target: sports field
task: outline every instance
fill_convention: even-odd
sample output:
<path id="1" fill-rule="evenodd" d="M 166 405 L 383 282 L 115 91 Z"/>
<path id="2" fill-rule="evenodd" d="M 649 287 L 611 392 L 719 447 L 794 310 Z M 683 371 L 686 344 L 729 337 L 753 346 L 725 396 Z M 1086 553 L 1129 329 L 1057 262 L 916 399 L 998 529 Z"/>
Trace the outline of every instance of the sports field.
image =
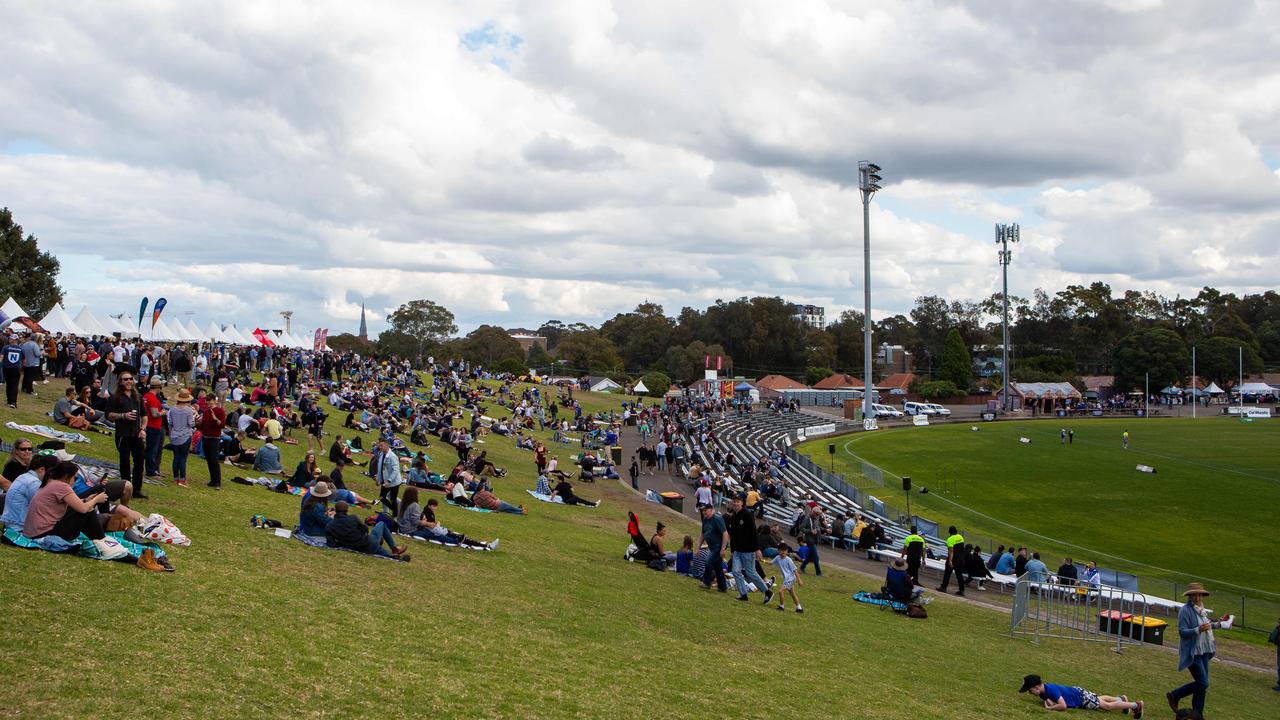
<path id="1" fill-rule="evenodd" d="M 1171 419 L 1114 419 L 1018 421 L 902 428 L 838 438 L 835 472 L 857 473 L 862 458 L 888 472 L 883 498 L 901 507 L 904 503 L 899 476 L 911 476 L 916 491 L 912 495 L 912 512 L 945 524 L 952 523 L 1001 543 L 1014 542 L 1042 552 L 1054 568 L 1065 554 L 1143 575 L 1178 581 L 1201 579 L 1222 590 L 1280 599 L 1280 581 L 1275 572 L 1276 507 L 1280 504 L 1280 420 L 1245 422 L 1227 418 Z M 801 447 L 826 464 L 828 439 Z M 1073 443 L 1062 444 L 1059 433 L 1064 428 L 1075 432 Z M 1155 467 L 1156 475 L 1137 471 L 1138 464 Z M 1123 449 L 1122 434 L 1130 431 L 1130 448 Z"/>
<path id="2" fill-rule="evenodd" d="M 1155 701 L 1183 679 L 1170 652 L 1138 647 L 1119 656 L 1104 646 L 1050 642 L 1040 646 L 1007 637 L 1007 615 L 942 597 L 932 604 L 928 621 L 909 620 L 849 601 L 852 591 L 878 588 L 878 580 L 834 571 L 799 588 L 807 614 L 784 613 L 697 589 L 693 581 L 623 562 L 626 509 L 635 509 L 648 530 L 658 518 L 671 525 L 674 542 L 694 528 L 672 512 L 638 500 L 621 483 L 578 484 L 582 496 L 605 499 L 598 510 L 531 503 L 529 517 L 444 510 L 440 518 L 452 529 L 503 543 L 492 553 L 412 546 L 413 562 L 404 564 L 309 547 L 248 526 L 255 512 L 293 524 L 298 498 L 229 483 L 220 493 L 206 489 L 204 464 L 191 459 L 192 488 L 149 487 L 139 510 L 165 513 L 194 540 L 192 547 L 173 549 L 175 574 L 150 574 L 129 566 L 0 547 L 6 618 L 0 641 L 0 717 L 79 718 L 85 717 L 772 718 L 835 714 L 854 718 L 1038 718 L 1044 711 L 1014 690 L 1025 672 Z M 1209 703 L 1217 718 L 1274 718 L 1277 704 L 1268 674 L 1217 666 Z M 493 437 L 483 446 L 510 474 L 493 482 L 500 498 L 521 503 L 533 481 L 531 454 Z M 23 398 L 17 412 L 0 409 L 0 421 L 40 422 L 48 401 Z M 70 448 L 75 452 L 110 458 L 111 438 L 95 434 L 90 445 Z M 453 454 L 432 446 L 433 469 L 447 472 Z M 372 482 L 349 471 L 347 484 L 363 494 L 374 495 Z M 282 447 L 288 469 L 302 457 L 305 442 Z M 340 433 L 341 414 L 332 413 L 328 430 Z M 0 427 L 0 437 L 11 442 L 16 433 Z"/>

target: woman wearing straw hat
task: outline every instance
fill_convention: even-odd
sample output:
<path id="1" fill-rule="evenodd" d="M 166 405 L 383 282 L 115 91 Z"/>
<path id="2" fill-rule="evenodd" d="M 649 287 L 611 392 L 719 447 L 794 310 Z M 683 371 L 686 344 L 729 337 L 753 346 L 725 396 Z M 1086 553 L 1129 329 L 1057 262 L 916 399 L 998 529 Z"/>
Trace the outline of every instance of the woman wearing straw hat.
<path id="1" fill-rule="evenodd" d="M 1166 697 L 1171 708 L 1177 713 L 1180 701 L 1188 695 L 1192 696 L 1192 707 L 1198 713 L 1203 713 L 1209 681 L 1209 664 L 1216 651 L 1213 629 L 1230 629 L 1234 619 L 1227 615 L 1218 620 L 1210 620 L 1208 609 L 1204 607 L 1203 599 L 1211 594 L 1199 582 L 1191 582 L 1183 594 L 1188 600 L 1180 610 L 1178 628 L 1180 639 L 1178 671 L 1190 670 L 1192 681 L 1167 693 Z"/>
<path id="2" fill-rule="evenodd" d="M 193 397 L 190 391 L 184 387 L 176 395 L 176 406 L 170 408 L 167 415 L 169 427 L 170 444 L 172 453 L 172 472 L 175 483 L 181 487 L 187 487 L 187 460 L 194 431 L 196 426 L 195 413 L 191 404 Z"/>

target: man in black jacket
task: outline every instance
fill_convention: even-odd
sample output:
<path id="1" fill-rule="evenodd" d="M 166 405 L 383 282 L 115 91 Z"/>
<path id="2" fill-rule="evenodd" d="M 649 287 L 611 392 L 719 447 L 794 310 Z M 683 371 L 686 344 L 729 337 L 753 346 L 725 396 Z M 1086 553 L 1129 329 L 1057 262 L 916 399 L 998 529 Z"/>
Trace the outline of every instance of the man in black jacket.
<path id="1" fill-rule="evenodd" d="M 411 559 L 404 547 L 397 546 L 387 526 L 382 523 L 376 523 L 369 531 L 359 517 L 348 514 L 349 506 L 346 501 L 338 501 L 334 506 L 334 516 L 326 529 L 327 542 L 330 547 L 350 549 L 365 553 L 395 558 L 406 563 Z M 384 541 L 390 551 L 382 547 Z"/>
<path id="2" fill-rule="evenodd" d="M 764 602 L 766 606 L 773 597 L 773 592 L 756 570 L 755 563 L 762 556 L 757 543 L 757 530 L 753 513 L 745 507 L 745 492 L 733 498 L 730 505 L 731 514 L 727 524 L 732 554 L 732 572 L 739 595 L 738 600 L 747 601 L 749 591 L 747 583 L 749 580 L 756 588 L 765 593 Z"/>

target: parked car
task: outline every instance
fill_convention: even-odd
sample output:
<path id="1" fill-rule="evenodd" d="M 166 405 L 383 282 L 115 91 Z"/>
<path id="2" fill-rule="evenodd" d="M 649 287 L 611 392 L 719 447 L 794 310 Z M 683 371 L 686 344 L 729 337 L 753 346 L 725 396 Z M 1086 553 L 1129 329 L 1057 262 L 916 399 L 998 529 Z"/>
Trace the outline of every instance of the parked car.
<path id="1" fill-rule="evenodd" d="M 949 416 L 952 414 L 950 410 L 939 404 L 933 403 L 924 403 L 933 410 L 933 414 L 941 416 Z"/>
<path id="2" fill-rule="evenodd" d="M 877 404 L 873 404 L 873 409 L 877 418 L 887 417 L 888 418 L 900 418 L 904 416 L 903 412 L 887 405 Z"/>
<path id="3" fill-rule="evenodd" d="M 932 405 L 928 403 L 909 401 L 904 402 L 905 415 L 933 415 L 937 414 L 933 409 Z"/>

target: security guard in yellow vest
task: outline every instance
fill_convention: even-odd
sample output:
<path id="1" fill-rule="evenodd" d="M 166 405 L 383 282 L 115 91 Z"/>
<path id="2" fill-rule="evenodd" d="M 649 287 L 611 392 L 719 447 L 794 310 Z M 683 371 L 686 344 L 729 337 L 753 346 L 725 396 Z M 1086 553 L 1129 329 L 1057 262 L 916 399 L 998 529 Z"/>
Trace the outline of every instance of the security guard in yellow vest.
<path id="1" fill-rule="evenodd" d="M 963 567 L 961 555 L 964 547 L 964 537 L 959 534 L 955 526 L 949 526 L 949 536 L 946 541 L 948 549 L 942 584 L 938 589 L 939 592 L 946 592 L 954 570 L 958 586 L 957 595 L 963 597 L 967 580 L 963 574 Z"/>
<path id="2" fill-rule="evenodd" d="M 926 545 L 924 538 L 918 534 L 918 530 L 914 525 L 911 530 L 911 534 L 904 538 L 902 554 L 907 559 L 907 572 L 913 584 L 919 586 L 919 569 L 923 559 Z"/>

